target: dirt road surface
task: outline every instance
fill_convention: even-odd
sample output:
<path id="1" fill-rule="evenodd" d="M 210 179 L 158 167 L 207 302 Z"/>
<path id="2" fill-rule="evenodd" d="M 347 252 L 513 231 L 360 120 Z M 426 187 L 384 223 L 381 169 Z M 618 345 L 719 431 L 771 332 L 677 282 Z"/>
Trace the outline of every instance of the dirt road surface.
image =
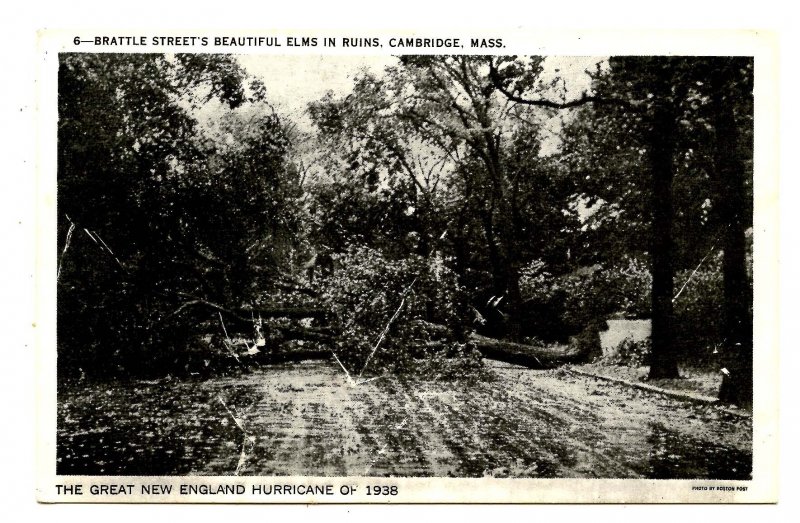
<path id="1" fill-rule="evenodd" d="M 750 418 L 733 415 L 718 406 L 693 404 L 559 370 L 539 371 L 487 361 L 491 377 L 478 383 L 386 377 L 353 387 L 337 364 L 322 360 L 265 367 L 248 374 L 207 379 L 143 381 L 74 387 L 59 393 L 57 473 L 104 475 L 237 475 L 501 477 L 553 477 L 750 479 L 752 464 L 752 426 Z"/>

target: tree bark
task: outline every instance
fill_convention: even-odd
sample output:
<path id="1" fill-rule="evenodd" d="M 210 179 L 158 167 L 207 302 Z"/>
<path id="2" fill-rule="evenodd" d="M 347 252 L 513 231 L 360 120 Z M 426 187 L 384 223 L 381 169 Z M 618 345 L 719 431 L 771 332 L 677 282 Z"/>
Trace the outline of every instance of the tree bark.
<path id="1" fill-rule="evenodd" d="M 673 105 L 670 101 L 670 80 L 666 71 L 662 70 L 656 83 L 656 104 L 654 110 L 650 155 L 652 192 L 651 196 L 652 220 L 651 234 L 652 306 L 652 349 L 649 374 L 649 379 L 678 378 L 677 356 L 674 344 L 673 323 L 674 268 L 672 259 L 674 248 L 672 233 L 673 213 L 672 185 L 674 173 L 674 160 L 676 125 Z"/>
<path id="2" fill-rule="evenodd" d="M 264 328 L 264 334 L 269 338 L 271 342 L 278 343 L 293 340 L 297 340 L 324 343 L 330 343 L 336 341 L 341 333 L 341 329 L 333 327 L 304 327 L 283 326 L 279 327 L 274 327 Z M 254 325 L 252 320 L 246 320 L 242 318 L 230 316 L 226 318 L 225 327 L 225 332 L 229 335 L 245 335 L 245 337 L 251 337 L 254 333 Z M 214 332 L 217 332 L 218 326 L 214 325 Z M 212 321 L 209 325 L 213 325 Z"/>
<path id="3" fill-rule="evenodd" d="M 487 236 L 495 277 L 495 291 L 498 296 L 505 294 L 508 313 L 506 336 L 513 341 L 521 341 L 521 322 L 522 301 L 519 283 L 519 269 L 517 241 L 509 192 L 507 186 L 507 178 L 504 173 L 498 148 L 493 141 L 493 136 L 490 134 L 485 137 L 486 149 L 483 158 L 490 178 L 491 190 L 490 194 L 491 208 L 486 220 Z"/>
<path id="4" fill-rule="evenodd" d="M 587 351 L 572 346 L 552 347 L 537 346 L 498 340 L 478 335 L 473 333 L 469 338 L 484 357 L 497 360 L 521 365 L 531 368 L 543 369 L 571 363 L 583 363 L 587 361 L 589 355 Z"/>
<path id="5" fill-rule="evenodd" d="M 713 71 L 711 84 L 712 92 L 713 121 L 716 135 L 714 157 L 717 200 L 715 204 L 720 222 L 724 228 L 722 232 L 723 250 L 723 290 L 724 298 L 723 323 L 725 335 L 723 346 L 723 378 L 719 394 L 720 401 L 747 407 L 753 404 L 753 360 L 752 291 L 746 269 L 745 213 L 752 208 L 746 197 L 745 188 L 745 167 L 739 149 L 739 132 L 735 120 L 732 88 L 735 83 L 734 70 L 735 62 L 727 60 Z"/>
<path id="6" fill-rule="evenodd" d="M 482 218 L 489 252 L 489 257 L 492 270 L 494 293 L 496 297 L 505 296 L 505 304 L 508 315 L 504 331 L 505 336 L 514 341 L 519 341 L 521 337 L 521 317 L 522 301 L 519 283 L 519 270 L 518 263 L 514 261 L 514 239 L 509 232 L 508 217 L 503 215 L 504 211 L 487 211 Z"/>
<path id="7" fill-rule="evenodd" d="M 251 323 L 253 318 L 271 318 L 282 317 L 299 319 L 308 318 L 314 318 L 322 321 L 326 320 L 328 313 L 325 309 L 312 307 L 266 307 L 252 309 L 234 308 L 229 308 L 207 300 L 183 293 L 179 292 L 177 294 L 191 299 L 180 306 L 171 314 L 173 315 L 189 307 L 200 306 L 212 309 L 224 314 L 224 316 L 232 319 Z"/>

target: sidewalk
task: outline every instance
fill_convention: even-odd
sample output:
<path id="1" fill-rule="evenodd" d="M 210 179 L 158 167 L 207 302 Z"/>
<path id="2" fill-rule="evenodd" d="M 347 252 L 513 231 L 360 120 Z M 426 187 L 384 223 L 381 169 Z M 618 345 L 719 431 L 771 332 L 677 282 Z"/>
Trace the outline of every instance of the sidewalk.
<path id="1" fill-rule="evenodd" d="M 716 404 L 718 392 L 722 379 L 722 374 L 718 373 L 690 368 L 681 368 L 680 379 L 669 379 L 647 380 L 648 367 L 630 367 L 593 363 L 563 367 L 567 371 L 649 391 L 669 396 L 681 400 L 704 404 Z M 748 410 L 730 407 L 731 411 L 741 415 L 748 416 L 753 415 Z"/>

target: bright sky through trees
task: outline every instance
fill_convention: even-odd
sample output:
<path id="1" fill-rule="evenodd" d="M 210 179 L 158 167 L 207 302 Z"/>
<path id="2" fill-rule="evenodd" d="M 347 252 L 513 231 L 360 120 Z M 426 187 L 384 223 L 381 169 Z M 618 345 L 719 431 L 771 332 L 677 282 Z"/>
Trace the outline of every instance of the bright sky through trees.
<path id="1" fill-rule="evenodd" d="M 311 126 L 305 111 L 310 102 L 318 100 L 329 90 L 338 95 L 347 95 L 352 89 L 354 77 L 365 68 L 378 77 L 387 66 L 398 64 L 397 58 L 389 55 L 358 56 L 312 55 L 241 55 L 236 58 L 248 72 L 263 81 L 270 101 L 280 113 L 293 119 L 301 126 Z M 551 57 L 546 60 L 542 80 L 548 82 L 557 77 L 563 78 L 568 91 L 567 96 L 578 96 L 590 86 L 590 79 L 585 71 L 595 69 L 597 63 L 605 61 L 605 57 Z M 558 144 L 555 135 L 560 126 L 560 117 L 555 117 L 546 124 L 553 132 L 550 136 L 545 132 L 543 151 L 552 151 Z"/>

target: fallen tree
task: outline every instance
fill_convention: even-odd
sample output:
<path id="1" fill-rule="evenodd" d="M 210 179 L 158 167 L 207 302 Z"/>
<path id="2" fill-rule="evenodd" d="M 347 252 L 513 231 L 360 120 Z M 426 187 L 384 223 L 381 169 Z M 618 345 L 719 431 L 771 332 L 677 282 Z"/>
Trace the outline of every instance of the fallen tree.
<path id="1" fill-rule="evenodd" d="M 565 364 L 580 363 L 587 362 L 590 356 L 587 346 L 569 345 L 561 345 L 549 346 L 524 344 L 501 340 L 471 333 L 467 338 L 485 358 L 521 365 L 529 368 L 540 369 L 550 368 Z M 446 346 L 444 340 L 452 338 L 452 334 L 446 326 L 417 320 L 411 324 L 420 326 L 440 339 L 423 345 L 428 349 Z"/>
<path id="2" fill-rule="evenodd" d="M 328 313 L 325 309 L 312 307 L 285 307 L 281 306 L 254 308 L 243 308 L 231 310 L 227 309 L 208 303 L 203 304 L 222 312 L 224 316 L 241 321 L 252 321 L 254 317 L 263 319 L 274 318 L 302 319 L 309 318 L 313 318 L 323 321 L 327 318 Z"/>
<path id="3" fill-rule="evenodd" d="M 313 327 L 291 326 L 278 326 L 270 325 L 265 328 L 263 334 L 268 337 L 274 343 L 281 343 L 287 341 L 305 341 L 325 343 L 334 342 L 341 331 L 334 327 Z M 251 320 L 235 319 L 229 323 L 226 322 L 226 328 L 229 333 L 234 334 L 252 334 L 254 329 L 254 324 Z"/>
<path id="4" fill-rule="evenodd" d="M 209 308 L 218 311 L 231 320 L 250 321 L 255 318 L 290 318 L 294 319 L 315 318 L 323 321 L 328 317 L 328 312 L 324 308 L 314 307 L 286 307 L 282 306 L 247 308 L 230 308 L 204 299 L 179 292 L 177 294 L 191 299 L 181 304 L 171 315 L 174 315 L 187 308 L 199 306 Z"/>
<path id="5" fill-rule="evenodd" d="M 505 341 L 486 337 L 475 334 L 470 334 L 469 339 L 476 347 L 483 357 L 536 369 L 552 368 L 563 364 L 580 363 L 586 362 L 589 356 L 588 352 L 572 345 L 546 346 L 537 346 Z"/>
<path id="6" fill-rule="evenodd" d="M 534 369 L 552 368 L 560 365 L 587 362 L 590 355 L 587 350 L 575 345 L 559 345 L 553 346 L 531 345 L 501 340 L 472 333 L 466 338 L 480 353 L 482 357 L 519 365 Z M 196 300 L 188 304 L 204 305 L 219 311 L 225 319 L 227 329 L 232 333 L 241 333 L 253 331 L 255 318 L 313 318 L 323 320 L 328 316 L 323 308 L 300 308 L 282 307 L 232 310 L 204 300 Z M 296 340 L 324 343 L 334 343 L 341 333 L 341 328 L 334 327 L 269 326 L 271 342 L 279 344 L 287 341 Z M 445 347 L 447 339 L 452 339 L 452 333 L 449 328 L 443 325 L 414 319 L 410 325 L 423 328 L 438 341 L 423 343 L 424 348 L 431 349 Z M 307 352 L 301 351 L 293 353 L 291 360 L 316 359 L 327 353 L 318 349 Z"/>

